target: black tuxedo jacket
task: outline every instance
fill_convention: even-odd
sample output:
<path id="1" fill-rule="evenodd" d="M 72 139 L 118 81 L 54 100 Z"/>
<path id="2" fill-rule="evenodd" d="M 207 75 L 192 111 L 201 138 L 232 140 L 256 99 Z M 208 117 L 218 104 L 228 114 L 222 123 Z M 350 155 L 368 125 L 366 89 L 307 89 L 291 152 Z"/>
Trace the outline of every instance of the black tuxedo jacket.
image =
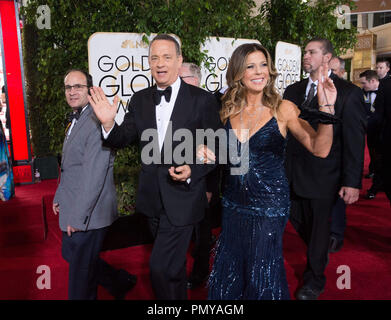
<path id="1" fill-rule="evenodd" d="M 335 114 L 341 121 L 333 126 L 333 143 L 329 155 L 325 158 L 316 157 L 289 133 L 288 138 L 286 164 L 287 176 L 294 192 L 301 197 L 312 199 L 322 199 L 335 197 L 340 187 L 344 186 L 356 188 L 361 188 L 361 181 L 364 159 L 366 123 L 366 112 L 364 99 L 361 89 L 351 83 L 339 78 L 331 73 L 331 78 L 334 82 L 337 92 L 337 99 L 335 105 Z M 291 101 L 300 107 L 304 101 L 308 78 L 287 87 L 283 98 Z M 309 105 L 313 108 L 319 108 L 316 95 Z M 317 130 L 317 122 L 309 122 L 313 128 Z"/>
<path id="2" fill-rule="evenodd" d="M 375 100 L 375 117 L 376 125 L 381 131 L 381 144 L 384 151 L 390 152 L 391 134 L 391 78 L 387 76 L 385 80 L 382 79 L 379 84 L 378 93 Z"/>
<path id="3" fill-rule="evenodd" d="M 138 192 L 136 202 L 136 210 L 150 217 L 158 216 L 163 207 L 172 225 L 181 226 L 197 223 L 202 219 L 207 205 L 205 177 L 209 171 L 213 170 L 214 165 L 195 164 L 196 144 L 196 129 L 211 129 L 216 130 L 222 127 L 218 112 L 218 105 L 213 95 L 202 89 L 187 84 L 182 81 L 170 120 L 172 124 L 172 133 L 168 127 L 161 153 L 159 153 L 157 133 L 154 140 L 142 138 L 143 132 L 147 134 L 147 129 L 157 129 L 155 106 L 153 99 L 153 93 L 156 87 L 151 87 L 135 93 L 130 102 L 129 112 L 125 115 L 123 123 L 119 126 L 116 124 L 105 142 L 117 149 L 138 141 L 142 152 L 142 165 L 139 179 Z M 173 152 L 182 141 L 173 141 L 173 136 L 178 129 L 185 129 L 191 132 L 193 139 L 192 159 L 179 163 L 173 163 Z M 191 182 L 174 182 L 167 171 L 171 166 L 176 165 L 189 164 L 191 171 Z M 144 163 L 143 158 L 143 151 L 148 149 L 147 145 L 154 145 L 159 154 L 160 163 Z M 169 146 L 172 140 L 172 147 Z"/>

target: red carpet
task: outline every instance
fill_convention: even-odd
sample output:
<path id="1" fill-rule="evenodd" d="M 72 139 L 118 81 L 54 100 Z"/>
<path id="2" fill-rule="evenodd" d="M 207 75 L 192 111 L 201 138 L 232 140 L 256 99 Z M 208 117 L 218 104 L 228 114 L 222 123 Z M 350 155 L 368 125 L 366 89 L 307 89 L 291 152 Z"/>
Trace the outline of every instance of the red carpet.
<path id="1" fill-rule="evenodd" d="M 56 187 L 56 180 L 47 180 L 37 184 L 16 187 L 16 197 L 7 202 L 0 202 L 0 299 L 51 299 L 58 300 L 67 298 L 67 265 L 61 256 L 61 233 L 59 232 L 57 218 L 51 211 L 50 204 L 46 209 L 48 228 L 47 237 L 45 241 L 41 204 L 43 195 L 50 203 Z M 331 254 L 329 264 L 326 271 L 327 282 L 325 291 L 319 299 L 332 300 L 376 300 L 391 299 L 391 216 L 391 210 L 384 193 L 379 193 L 374 200 L 365 200 L 363 196 L 370 183 L 370 179 L 364 179 L 361 197 L 357 203 L 348 207 L 347 214 L 347 227 L 344 246 L 340 252 Z M 151 245 L 143 245 L 103 252 L 102 257 L 117 268 L 123 268 L 138 276 L 137 286 L 126 296 L 127 300 L 147 300 L 154 299 L 150 284 L 148 263 Z M 284 236 L 284 252 L 287 275 L 292 298 L 305 267 L 305 246 L 289 223 Z M 42 275 L 37 273 L 37 268 L 43 265 L 50 267 L 50 289 L 38 289 L 37 280 Z M 342 273 L 336 273 L 339 266 L 350 267 L 351 289 L 338 289 L 337 283 L 338 277 L 346 276 L 346 270 Z M 207 295 L 207 288 L 189 291 L 189 298 L 193 300 L 204 300 Z M 103 288 L 99 288 L 98 298 L 104 300 L 113 299 Z M 192 262 L 192 257 L 188 254 L 188 271 Z"/>

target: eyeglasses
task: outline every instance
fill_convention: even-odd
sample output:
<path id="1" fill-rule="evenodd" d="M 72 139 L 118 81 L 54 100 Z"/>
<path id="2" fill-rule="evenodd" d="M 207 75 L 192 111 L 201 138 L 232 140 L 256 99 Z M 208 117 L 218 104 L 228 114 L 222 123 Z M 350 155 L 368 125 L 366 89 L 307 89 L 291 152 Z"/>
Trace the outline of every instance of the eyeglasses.
<path id="1" fill-rule="evenodd" d="M 89 87 L 86 85 L 80 84 L 76 84 L 72 86 L 70 85 L 65 85 L 64 87 L 66 92 L 70 92 L 72 89 L 73 87 L 76 91 L 80 91 L 84 88 L 82 87 Z"/>

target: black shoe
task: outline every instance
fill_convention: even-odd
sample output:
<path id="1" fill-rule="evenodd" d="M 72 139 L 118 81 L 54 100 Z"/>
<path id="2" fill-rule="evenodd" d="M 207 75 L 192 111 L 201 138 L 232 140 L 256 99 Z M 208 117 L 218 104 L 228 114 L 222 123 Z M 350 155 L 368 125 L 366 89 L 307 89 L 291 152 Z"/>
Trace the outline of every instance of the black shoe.
<path id="1" fill-rule="evenodd" d="M 369 190 L 367 192 L 366 198 L 369 199 L 374 199 L 376 196 L 377 195 L 373 192 Z"/>
<path id="2" fill-rule="evenodd" d="M 208 280 L 208 275 L 205 276 L 200 278 L 199 277 L 189 278 L 187 282 L 187 289 L 193 290 L 200 287 L 202 285 Z"/>
<path id="3" fill-rule="evenodd" d="M 323 290 L 316 289 L 308 286 L 303 286 L 297 291 L 295 296 L 297 300 L 317 300 L 320 294 L 325 290 L 321 289 Z"/>
<path id="4" fill-rule="evenodd" d="M 113 297 L 117 300 L 124 300 L 125 297 L 128 292 L 136 285 L 137 281 L 137 276 L 133 275 L 122 269 L 121 268 L 118 272 L 118 276 L 117 278 L 116 285 L 112 293 Z"/>
<path id="5" fill-rule="evenodd" d="M 366 179 L 372 179 L 374 177 L 374 173 L 369 173 L 364 176 Z"/>
<path id="6" fill-rule="evenodd" d="M 337 239 L 335 236 L 331 236 L 330 239 L 328 252 L 331 253 L 339 252 L 342 247 L 344 242 L 343 243 L 343 239 L 341 240 Z"/>

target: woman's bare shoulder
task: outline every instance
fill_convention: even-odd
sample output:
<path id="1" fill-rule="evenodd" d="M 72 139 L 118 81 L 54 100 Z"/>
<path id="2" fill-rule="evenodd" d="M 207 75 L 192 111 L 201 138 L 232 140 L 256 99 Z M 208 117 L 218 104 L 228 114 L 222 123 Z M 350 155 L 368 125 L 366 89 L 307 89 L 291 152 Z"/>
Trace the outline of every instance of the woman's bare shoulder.
<path id="1" fill-rule="evenodd" d="M 297 117 L 300 113 L 300 111 L 296 105 L 292 102 L 288 100 L 282 100 L 278 108 L 278 114 L 281 119 L 281 120 L 286 121 L 293 117 Z"/>

